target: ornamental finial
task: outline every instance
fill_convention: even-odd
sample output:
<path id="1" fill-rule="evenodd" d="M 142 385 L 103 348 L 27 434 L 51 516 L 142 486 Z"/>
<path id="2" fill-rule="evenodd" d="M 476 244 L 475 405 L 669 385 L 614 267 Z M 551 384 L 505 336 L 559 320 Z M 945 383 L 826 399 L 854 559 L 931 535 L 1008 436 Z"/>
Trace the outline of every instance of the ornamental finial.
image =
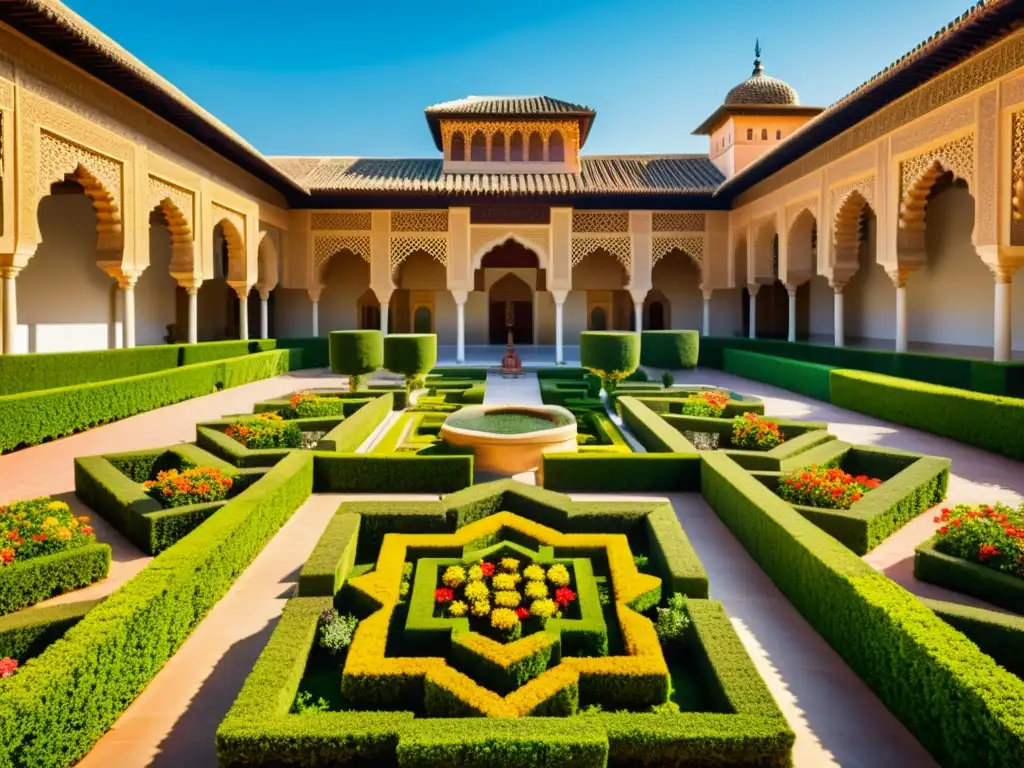
<path id="1" fill-rule="evenodd" d="M 755 57 L 753 75 L 758 75 L 763 74 L 764 68 L 761 59 L 761 50 L 759 42 L 759 39 L 756 39 L 755 46 Z"/>

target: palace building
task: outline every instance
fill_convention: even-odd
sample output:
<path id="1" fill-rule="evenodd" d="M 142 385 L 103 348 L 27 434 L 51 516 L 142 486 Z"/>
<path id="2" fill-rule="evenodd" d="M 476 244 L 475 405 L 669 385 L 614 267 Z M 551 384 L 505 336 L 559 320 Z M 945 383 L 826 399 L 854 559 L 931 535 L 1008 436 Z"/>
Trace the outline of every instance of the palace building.
<path id="1" fill-rule="evenodd" d="M 57 0 L 2 0 L 0 10 L 0 259 L 3 353 L 65 351 L 229 338 L 321 335 L 332 329 L 379 327 L 386 332 L 433 332 L 463 360 L 467 345 L 504 344 L 510 325 L 517 345 L 554 345 L 558 359 L 583 329 L 698 328 L 714 336 L 748 335 L 894 348 L 939 349 L 1001 360 L 1024 354 L 1024 279 L 1012 280 L 1024 256 L 1024 0 L 989 0 L 974 7 L 829 108 L 802 105 L 794 87 L 768 75 L 758 47 L 750 76 L 734 87 L 693 132 L 708 137 L 707 155 L 587 155 L 587 139 L 601 124 L 594 108 L 545 96 L 471 96 L 430 106 L 424 113 L 437 153 L 427 158 L 267 157 Z"/>

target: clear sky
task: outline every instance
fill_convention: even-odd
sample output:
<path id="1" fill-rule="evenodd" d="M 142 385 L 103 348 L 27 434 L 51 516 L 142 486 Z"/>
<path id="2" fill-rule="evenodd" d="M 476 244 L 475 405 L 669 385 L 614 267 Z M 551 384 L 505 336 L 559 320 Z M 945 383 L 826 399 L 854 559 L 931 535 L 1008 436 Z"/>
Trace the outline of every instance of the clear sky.
<path id="1" fill-rule="evenodd" d="M 721 103 L 728 89 L 751 74 L 754 40 L 760 37 L 766 72 L 795 86 L 803 103 L 826 106 L 844 95 L 966 10 L 971 0 L 859 0 L 855 4 L 823 0 L 557 0 L 506 2 L 415 2 L 408 0 L 179 0 L 169 3 L 104 0 L 65 0 L 67 4 L 267 154 L 437 157 L 421 111 L 428 105 L 468 95 L 546 95 L 592 106 L 598 113 L 585 153 L 706 153 L 706 139 L 690 132 Z"/>

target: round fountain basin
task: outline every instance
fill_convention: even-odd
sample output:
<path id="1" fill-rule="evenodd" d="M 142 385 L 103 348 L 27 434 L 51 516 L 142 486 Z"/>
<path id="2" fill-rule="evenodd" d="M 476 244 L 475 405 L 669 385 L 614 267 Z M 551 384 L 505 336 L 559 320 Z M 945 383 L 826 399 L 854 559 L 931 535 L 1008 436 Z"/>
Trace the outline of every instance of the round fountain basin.
<path id="1" fill-rule="evenodd" d="M 479 405 L 465 407 L 450 415 L 440 429 L 439 435 L 448 445 L 473 448 L 475 470 L 509 475 L 535 470 L 540 468 L 544 452 L 577 452 L 577 427 L 575 417 L 566 409 L 554 406 Z"/>

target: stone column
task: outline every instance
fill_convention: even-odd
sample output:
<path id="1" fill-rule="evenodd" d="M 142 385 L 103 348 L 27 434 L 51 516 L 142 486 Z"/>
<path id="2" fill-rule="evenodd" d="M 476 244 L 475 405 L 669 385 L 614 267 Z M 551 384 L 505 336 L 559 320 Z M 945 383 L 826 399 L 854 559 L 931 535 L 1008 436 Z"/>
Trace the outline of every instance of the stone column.
<path id="1" fill-rule="evenodd" d="M 197 343 L 198 339 L 198 293 L 201 283 L 194 283 L 186 288 L 188 299 L 188 343 L 193 344 Z"/>
<path id="2" fill-rule="evenodd" d="M 1011 360 L 1012 324 L 1012 276 L 1019 266 L 1015 265 L 989 265 L 995 278 L 994 331 L 993 360 L 997 362 L 1007 362 Z"/>
<path id="3" fill-rule="evenodd" d="M 457 343 L 456 362 L 461 364 L 465 362 L 465 305 L 468 298 L 468 291 L 463 291 L 455 290 L 451 292 L 456 303 L 457 315 Z"/>
<path id="4" fill-rule="evenodd" d="M 312 337 L 319 337 L 319 314 L 318 310 L 319 300 L 321 294 L 322 288 L 317 287 L 308 289 L 308 294 L 311 300 L 311 309 Z"/>
<path id="5" fill-rule="evenodd" d="M 16 290 L 15 279 L 20 270 L 16 267 L 2 267 L 0 271 L 0 278 L 3 284 L 2 292 L 3 314 L 3 338 L 2 351 L 6 354 L 14 354 L 17 323 Z"/>
<path id="6" fill-rule="evenodd" d="M 563 314 L 564 304 L 568 295 L 568 290 L 555 290 L 551 291 L 555 305 L 555 325 L 556 347 L 556 364 L 564 364 L 563 336 Z"/>
<path id="7" fill-rule="evenodd" d="M 786 284 L 786 288 L 788 297 L 788 328 L 787 341 L 792 342 L 796 342 L 797 308 L 797 297 L 798 285 Z"/>
<path id="8" fill-rule="evenodd" d="M 703 301 L 702 334 L 705 337 L 710 336 L 710 328 L 711 324 L 710 317 L 711 301 L 713 293 L 713 289 L 705 289 L 702 291 Z"/>
<path id="9" fill-rule="evenodd" d="M 843 294 L 844 284 L 833 284 L 834 298 L 834 346 L 839 347 L 843 347 L 845 343 L 844 317 L 845 319 Z"/>
<path id="10" fill-rule="evenodd" d="M 123 305 L 123 347 L 128 348 L 134 348 L 136 344 L 135 311 L 134 286 L 136 281 L 135 275 L 125 275 L 119 281 L 119 287 L 122 295 Z"/>
<path id="11" fill-rule="evenodd" d="M 270 292 L 267 290 L 259 290 L 260 302 L 260 339 L 267 339 L 269 336 L 269 311 L 268 304 Z"/>
<path id="12" fill-rule="evenodd" d="M 896 290 L 896 318 L 895 341 L 895 352 L 906 352 L 908 348 L 907 331 L 906 283 L 910 271 L 898 269 L 886 271 Z"/>
<path id="13" fill-rule="evenodd" d="M 748 284 L 749 300 L 749 323 L 748 336 L 752 339 L 756 339 L 756 296 L 760 287 L 759 283 Z"/>
<path id="14" fill-rule="evenodd" d="M 250 288 L 247 286 L 235 288 L 239 301 L 239 338 L 246 341 L 249 337 L 248 320 L 248 303 L 247 301 Z"/>
<path id="15" fill-rule="evenodd" d="M 643 322 L 643 302 L 638 303 L 634 303 L 634 320 L 635 332 L 639 334 L 642 330 Z"/>
<path id="16" fill-rule="evenodd" d="M 388 336 L 389 318 L 389 302 L 384 302 L 380 304 L 380 320 L 382 336 Z"/>

